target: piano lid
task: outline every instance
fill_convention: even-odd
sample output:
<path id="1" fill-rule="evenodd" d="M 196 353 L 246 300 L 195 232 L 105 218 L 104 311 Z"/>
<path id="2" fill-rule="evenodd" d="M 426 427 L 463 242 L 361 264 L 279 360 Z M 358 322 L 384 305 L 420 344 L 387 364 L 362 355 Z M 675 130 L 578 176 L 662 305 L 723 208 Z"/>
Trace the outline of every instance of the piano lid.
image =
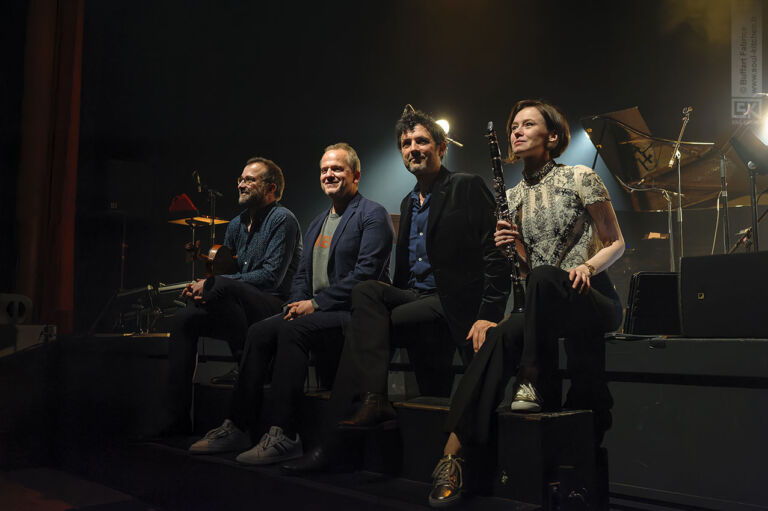
<path id="1" fill-rule="evenodd" d="M 620 185 L 629 191 L 636 189 L 629 197 L 634 209 L 638 211 L 666 210 L 667 202 L 660 190 L 677 193 L 677 167 L 670 168 L 668 164 L 676 141 L 653 136 L 636 106 L 625 110 L 582 118 L 581 123 L 609 170 Z M 748 204 L 749 180 L 747 169 L 730 144 L 731 139 L 739 128 L 731 128 L 715 142 L 681 142 L 680 149 L 681 178 L 684 208 L 714 208 L 720 188 L 720 155 L 725 154 L 727 162 L 726 177 L 730 204 Z M 758 176 L 758 193 L 768 186 L 768 176 Z"/>

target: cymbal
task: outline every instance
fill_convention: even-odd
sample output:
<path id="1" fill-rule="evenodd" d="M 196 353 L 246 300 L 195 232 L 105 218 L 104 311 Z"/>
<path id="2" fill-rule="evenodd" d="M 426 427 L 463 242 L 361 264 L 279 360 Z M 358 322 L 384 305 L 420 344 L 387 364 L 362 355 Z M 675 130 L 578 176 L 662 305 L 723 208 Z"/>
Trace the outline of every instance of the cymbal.
<path id="1" fill-rule="evenodd" d="M 229 223 L 229 221 L 224 219 L 218 218 L 214 218 L 212 221 L 210 216 L 194 216 L 196 217 L 191 217 L 172 220 L 169 220 L 168 223 L 176 224 L 185 226 L 196 227 L 210 226 L 212 224 L 216 225 Z"/>

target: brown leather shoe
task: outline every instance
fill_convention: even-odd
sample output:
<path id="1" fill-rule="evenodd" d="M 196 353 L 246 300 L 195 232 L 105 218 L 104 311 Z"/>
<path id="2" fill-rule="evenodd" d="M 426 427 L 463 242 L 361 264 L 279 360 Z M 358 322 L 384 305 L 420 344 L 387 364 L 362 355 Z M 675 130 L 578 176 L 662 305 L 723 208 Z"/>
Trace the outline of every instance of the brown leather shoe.
<path id="1" fill-rule="evenodd" d="M 239 378 L 239 368 L 235 367 L 228 372 L 224 374 L 210 378 L 210 383 L 214 385 L 229 385 L 234 386 Z"/>
<path id="2" fill-rule="evenodd" d="M 373 393 L 366 393 L 363 397 L 362 403 L 356 413 L 351 417 L 338 423 L 338 428 L 343 429 L 373 430 L 390 429 L 397 427 L 396 412 L 385 395 Z"/>
<path id="3" fill-rule="evenodd" d="M 458 503 L 463 490 L 463 468 L 464 460 L 457 456 L 449 454 L 440 459 L 432 474 L 433 480 L 433 486 L 428 498 L 430 507 L 446 507 Z"/>

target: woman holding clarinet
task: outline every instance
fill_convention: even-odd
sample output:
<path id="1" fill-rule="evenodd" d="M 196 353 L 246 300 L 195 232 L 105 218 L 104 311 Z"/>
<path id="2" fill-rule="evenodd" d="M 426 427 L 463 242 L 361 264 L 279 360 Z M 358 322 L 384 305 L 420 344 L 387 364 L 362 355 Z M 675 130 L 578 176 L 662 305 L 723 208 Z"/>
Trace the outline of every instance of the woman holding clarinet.
<path id="1" fill-rule="evenodd" d="M 495 235 L 496 244 L 508 253 L 513 274 L 525 287 L 525 307 L 515 304 L 515 312 L 498 324 L 487 322 L 474 328 L 469 337 L 476 353 L 454 395 L 446 424 L 449 437 L 433 475 L 434 481 L 428 502 L 435 507 L 450 505 L 459 499 L 463 489 L 464 453 L 468 448 L 484 446 L 488 441 L 494 421 L 493 413 L 501 400 L 508 380 L 517 373 L 511 411 L 534 412 L 560 409 L 559 390 L 553 386 L 558 356 L 558 339 L 565 336 L 571 385 L 565 404 L 566 408 L 593 409 L 598 443 L 610 425 L 612 400 L 603 376 L 605 362 L 604 333 L 618 328 L 622 315 L 620 301 L 605 270 L 624 253 L 624 241 L 606 188 L 594 170 L 581 165 L 567 166 L 554 162 L 568 146 L 570 135 L 567 122 L 559 107 L 540 100 L 521 100 L 514 105 L 506 125 L 510 160 L 522 160 L 524 165 L 522 180 L 506 192 L 507 220 L 501 215 Z M 493 159 L 495 135 L 491 127 L 489 135 Z M 503 180 L 496 179 L 497 195 L 503 192 Z"/>

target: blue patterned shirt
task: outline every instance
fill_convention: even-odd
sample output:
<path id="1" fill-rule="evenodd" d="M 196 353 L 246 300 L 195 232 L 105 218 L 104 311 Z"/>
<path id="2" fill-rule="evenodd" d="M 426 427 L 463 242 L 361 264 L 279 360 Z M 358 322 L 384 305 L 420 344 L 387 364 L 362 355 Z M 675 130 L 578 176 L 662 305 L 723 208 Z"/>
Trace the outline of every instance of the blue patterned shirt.
<path id="1" fill-rule="evenodd" d="M 264 209 L 254 221 L 250 233 L 248 230 L 249 214 L 246 210 L 232 220 L 228 225 L 223 244 L 237 253 L 238 273 L 222 276 L 235 280 L 241 280 L 254 286 L 263 291 L 285 299 L 289 293 L 292 279 L 298 267 L 302 249 L 302 241 L 298 221 L 291 211 L 275 202 Z"/>

